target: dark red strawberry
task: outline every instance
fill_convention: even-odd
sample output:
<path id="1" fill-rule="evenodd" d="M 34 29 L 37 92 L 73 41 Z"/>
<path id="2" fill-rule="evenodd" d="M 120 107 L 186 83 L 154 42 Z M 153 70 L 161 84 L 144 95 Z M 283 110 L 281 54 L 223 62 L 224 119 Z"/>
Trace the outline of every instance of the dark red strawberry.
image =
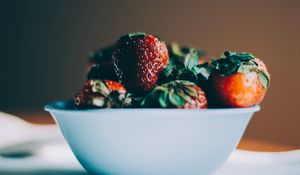
<path id="1" fill-rule="evenodd" d="M 258 104 L 262 101 L 269 86 L 270 82 L 270 75 L 267 70 L 263 62 L 249 53 L 242 53 L 228 52 L 227 50 L 221 58 L 212 62 L 214 68 L 210 77 L 210 88 L 208 93 L 209 99 L 209 103 L 214 105 L 216 107 L 249 107 Z"/>
<path id="2" fill-rule="evenodd" d="M 87 79 L 89 80 L 98 79 L 109 79 L 114 81 L 118 81 L 118 78 L 116 74 L 112 65 L 101 65 L 95 64 L 93 65 L 92 65 L 87 75 Z"/>
<path id="3" fill-rule="evenodd" d="M 179 108 L 198 109 L 202 109 L 207 107 L 207 101 L 205 93 L 201 88 L 192 82 L 187 81 L 183 80 L 177 80 L 155 87 L 153 90 L 149 95 L 145 97 L 141 104 L 142 107 L 155 108 Z"/>
<path id="4" fill-rule="evenodd" d="M 130 97 L 126 95 L 126 90 L 120 83 L 109 80 L 88 80 L 83 86 L 81 90 L 74 98 L 74 107 L 82 109 L 83 108 L 115 108 L 126 107 L 130 105 L 131 101 Z"/>
<path id="5" fill-rule="evenodd" d="M 158 73 L 163 70 L 163 68 L 167 66 L 169 58 L 168 51 L 165 43 L 158 38 L 152 35 L 144 33 L 132 33 L 121 37 L 118 41 L 115 49 L 113 53 L 113 59 L 116 72 L 119 78 L 122 83 L 127 89 L 129 91 L 136 95 L 142 95 L 146 92 L 148 92 L 156 86 L 158 77 Z"/>
<path id="6" fill-rule="evenodd" d="M 100 48 L 94 51 L 89 54 L 89 64 L 92 65 L 108 65 L 112 66 L 113 65 L 112 56 L 114 45 L 112 45 L 107 47 L 101 48 Z"/>
<path id="7" fill-rule="evenodd" d="M 110 47 L 103 48 L 96 50 L 90 54 L 89 59 L 89 71 L 87 75 L 88 80 L 97 79 L 108 79 L 116 81 L 119 81 L 115 71 L 114 72 L 114 68 L 112 58 L 113 46 L 108 46 Z"/>

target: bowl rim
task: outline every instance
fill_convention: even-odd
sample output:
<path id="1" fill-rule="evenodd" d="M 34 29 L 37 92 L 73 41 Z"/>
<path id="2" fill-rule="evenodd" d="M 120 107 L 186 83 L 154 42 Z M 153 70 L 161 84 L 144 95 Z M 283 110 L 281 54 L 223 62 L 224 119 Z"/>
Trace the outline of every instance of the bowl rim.
<path id="1" fill-rule="evenodd" d="M 44 106 L 44 110 L 49 112 L 64 113 L 76 113 L 80 114 L 85 113 L 89 113 L 110 112 L 120 112 L 127 111 L 136 112 L 143 111 L 147 112 L 151 111 L 168 112 L 172 111 L 172 112 L 176 111 L 177 112 L 189 112 L 208 113 L 212 113 L 216 114 L 220 113 L 233 114 L 248 113 L 252 113 L 256 112 L 260 110 L 260 106 L 256 105 L 251 107 L 243 108 L 218 108 L 198 109 L 183 109 L 163 108 L 115 108 L 95 109 L 78 109 L 66 108 L 65 106 L 70 103 L 70 100 L 59 100 L 61 101 L 57 101 L 49 103 Z"/>

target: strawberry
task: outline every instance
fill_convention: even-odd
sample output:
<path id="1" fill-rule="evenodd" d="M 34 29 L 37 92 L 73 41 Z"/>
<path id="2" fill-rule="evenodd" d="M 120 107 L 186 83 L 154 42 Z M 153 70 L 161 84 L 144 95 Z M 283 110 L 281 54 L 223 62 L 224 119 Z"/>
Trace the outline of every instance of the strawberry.
<path id="1" fill-rule="evenodd" d="M 113 65 L 112 58 L 113 48 L 116 46 L 112 45 L 110 46 L 98 49 L 94 51 L 89 54 L 89 64 L 94 65 L 111 65 L 111 66 Z"/>
<path id="2" fill-rule="evenodd" d="M 110 91 L 118 91 L 120 93 L 126 93 L 126 88 L 125 90 L 124 86 L 117 82 L 109 80 L 105 80 L 104 79 L 105 83 Z"/>
<path id="3" fill-rule="evenodd" d="M 249 107 L 261 103 L 269 86 L 270 82 L 270 75 L 267 70 L 263 62 L 249 53 L 238 53 L 226 51 L 220 59 L 212 61 L 213 69 L 211 75 L 209 79 L 210 84 L 210 88 L 208 94 L 210 104 L 213 104 L 214 107 Z"/>
<path id="4" fill-rule="evenodd" d="M 125 107 L 130 105 L 131 101 L 130 96 L 126 95 L 126 90 L 120 83 L 109 80 L 88 80 L 83 86 L 81 90 L 74 98 L 74 107 L 79 109 L 86 108 L 108 108 Z"/>
<path id="5" fill-rule="evenodd" d="M 114 50 L 113 55 L 113 60 L 116 72 L 120 80 L 125 87 L 131 92 L 138 96 L 144 95 L 145 93 L 150 91 L 156 86 L 158 78 L 158 73 L 163 70 L 163 68 L 167 66 L 169 58 L 168 51 L 165 43 L 158 38 L 152 35 L 144 33 L 132 33 L 121 37 L 118 41 Z"/>
<path id="6" fill-rule="evenodd" d="M 114 68 L 112 59 L 112 55 L 113 47 L 115 46 L 110 46 L 108 47 L 99 49 L 91 53 L 89 57 L 89 71 L 87 76 L 88 80 L 97 79 L 108 79 L 116 81 L 118 81 L 118 78 L 114 70 Z"/>
<path id="7" fill-rule="evenodd" d="M 109 79 L 114 81 L 118 81 L 118 77 L 117 77 L 113 67 L 112 65 L 101 65 L 95 64 L 91 66 L 89 71 L 87 75 L 87 79 L 89 80 L 98 79 Z"/>
<path id="8" fill-rule="evenodd" d="M 207 107 L 207 100 L 204 91 L 198 86 L 195 83 L 183 80 L 176 80 L 171 82 L 170 82 L 154 88 L 152 92 L 147 96 L 145 98 L 141 103 L 142 108 L 143 107 L 156 108 L 175 108 L 202 109 Z"/>

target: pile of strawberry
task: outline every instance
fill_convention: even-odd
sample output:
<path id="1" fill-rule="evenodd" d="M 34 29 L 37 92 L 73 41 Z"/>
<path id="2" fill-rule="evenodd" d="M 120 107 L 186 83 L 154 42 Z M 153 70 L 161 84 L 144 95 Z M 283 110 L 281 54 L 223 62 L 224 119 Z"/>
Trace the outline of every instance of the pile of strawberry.
<path id="1" fill-rule="evenodd" d="M 175 43 L 167 45 L 159 38 L 153 35 L 144 33 L 132 33 L 123 36 L 112 46 L 94 51 L 90 57 L 91 67 L 88 74 L 88 80 L 74 98 L 74 106 L 76 109 L 97 108 L 178 108 L 201 109 L 205 108 L 244 107 L 248 107 L 261 103 L 270 84 L 270 75 L 262 61 L 249 53 L 238 53 L 226 51 L 221 57 L 205 63 L 201 58 L 203 55 L 202 51 L 194 48 L 181 47 Z"/>

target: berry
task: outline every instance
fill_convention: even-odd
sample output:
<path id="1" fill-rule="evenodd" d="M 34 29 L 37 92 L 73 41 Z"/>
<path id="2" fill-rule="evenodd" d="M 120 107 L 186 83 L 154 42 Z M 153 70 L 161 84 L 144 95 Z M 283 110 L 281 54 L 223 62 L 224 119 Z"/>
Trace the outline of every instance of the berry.
<path id="1" fill-rule="evenodd" d="M 158 78 L 158 73 L 164 69 L 167 66 L 169 58 L 168 51 L 165 43 L 158 38 L 152 35 L 144 33 L 132 33 L 121 37 L 118 41 L 115 49 L 113 53 L 113 60 L 116 72 L 120 80 L 127 90 L 139 96 L 144 95 L 145 93 L 150 91 L 156 86 Z"/>
<path id="2" fill-rule="evenodd" d="M 90 108 L 115 108 L 126 107 L 130 105 L 131 101 L 130 97 L 127 93 L 126 95 L 126 90 L 120 83 L 109 80 L 88 80 L 83 86 L 79 93 L 78 92 L 74 98 L 74 107 L 79 109 Z"/>
<path id="3" fill-rule="evenodd" d="M 112 65 L 101 65 L 95 64 L 93 65 L 92 65 L 87 75 L 87 79 L 89 80 L 98 79 L 109 79 L 114 81 L 118 81 L 118 77 L 117 77 Z"/>
<path id="4" fill-rule="evenodd" d="M 227 50 L 221 58 L 212 62 L 212 64 L 214 67 L 211 75 L 209 79 L 210 85 L 208 95 L 209 103 L 213 105 L 213 107 L 249 107 L 261 103 L 269 86 L 270 82 L 270 75 L 267 70 L 263 62 L 249 53 L 242 53 L 228 52 Z"/>
<path id="5" fill-rule="evenodd" d="M 205 92 L 198 86 L 192 82 L 187 81 L 183 80 L 176 80 L 156 87 L 153 90 L 149 95 L 145 97 L 141 104 L 142 107 L 157 108 L 179 108 L 198 109 L 202 109 L 207 107 L 207 100 L 205 94 Z"/>
<path id="6" fill-rule="evenodd" d="M 112 57 L 113 46 L 109 46 L 109 47 L 99 49 L 91 53 L 89 57 L 89 64 L 90 64 L 89 68 L 90 68 L 87 76 L 88 80 L 97 79 L 108 79 L 116 81 L 118 81 L 118 78 L 114 70 L 113 62 Z"/>
<path id="7" fill-rule="evenodd" d="M 118 91 L 120 93 L 126 93 L 126 89 L 119 83 L 114 81 L 109 80 L 105 80 L 104 79 L 105 83 L 111 92 L 112 91 Z"/>

